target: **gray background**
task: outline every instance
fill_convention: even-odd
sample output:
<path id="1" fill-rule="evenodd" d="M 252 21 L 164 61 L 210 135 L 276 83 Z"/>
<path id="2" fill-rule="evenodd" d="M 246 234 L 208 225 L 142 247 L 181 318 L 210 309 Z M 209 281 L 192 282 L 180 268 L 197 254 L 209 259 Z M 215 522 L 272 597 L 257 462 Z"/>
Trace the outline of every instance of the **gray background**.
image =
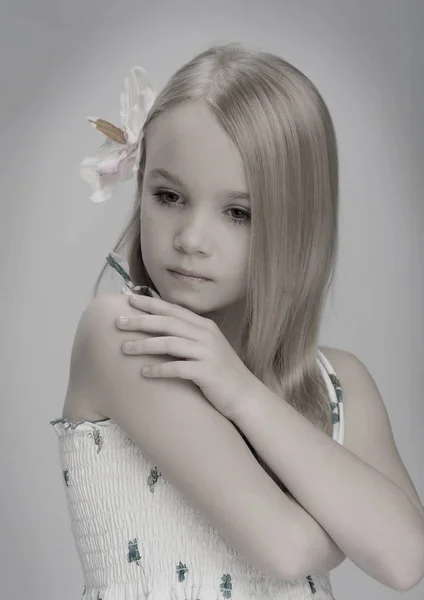
<path id="1" fill-rule="evenodd" d="M 399 450 L 420 495 L 424 498 L 423 311 L 424 206 L 423 201 L 423 110 L 424 2 L 407 0 L 319 1 L 159 2 L 88 0 L 3 0 L 0 14 L 1 72 L 1 191 L 0 248 L 2 255 L 0 371 L 1 375 L 1 552 L 0 575 L 3 599 L 78 599 L 84 587 L 71 532 L 57 452 L 57 438 L 48 421 L 62 414 L 74 331 L 104 258 L 112 248 L 132 206 L 136 180 L 124 184 L 111 201 L 96 205 L 89 201 L 90 187 L 78 177 L 78 164 L 104 140 L 85 120 L 87 115 L 100 116 L 119 124 L 119 91 L 128 68 L 139 63 L 153 75 L 159 90 L 177 67 L 214 42 L 241 41 L 284 56 L 314 81 L 330 107 L 339 140 L 341 176 L 340 255 L 338 271 L 323 325 L 321 344 L 350 350 L 368 366 L 385 401 Z M 347 560 L 331 574 L 336 600 L 389 599 L 399 595 L 372 579 Z M 424 594 L 424 580 L 405 596 L 418 600 Z"/>

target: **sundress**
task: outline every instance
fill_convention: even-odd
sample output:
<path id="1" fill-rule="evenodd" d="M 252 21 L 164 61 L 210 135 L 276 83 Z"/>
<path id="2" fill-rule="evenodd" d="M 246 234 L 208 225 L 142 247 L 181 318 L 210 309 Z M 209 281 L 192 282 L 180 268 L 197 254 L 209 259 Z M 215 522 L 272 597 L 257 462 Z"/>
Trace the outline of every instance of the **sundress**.
<path id="1" fill-rule="evenodd" d="M 231 547 L 205 517 L 195 507 L 191 506 L 181 492 L 164 478 L 156 465 L 152 464 L 119 426 L 110 419 L 72 423 L 64 417 L 49 421 L 57 435 L 62 484 L 64 489 L 75 544 L 82 569 L 84 585 L 80 598 L 86 600 L 321 600 L 334 599 L 329 572 L 315 573 L 292 580 L 277 579 L 262 573 Z M 327 386 L 333 419 L 333 440 L 344 445 L 344 409 L 340 383 L 328 359 L 319 351 L 318 363 Z M 113 252 L 107 256 L 108 263 L 125 279 L 122 293 L 145 293 L 158 296 L 151 288 L 135 286 L 128 275 L 128 263 L 122 256 Z"/>

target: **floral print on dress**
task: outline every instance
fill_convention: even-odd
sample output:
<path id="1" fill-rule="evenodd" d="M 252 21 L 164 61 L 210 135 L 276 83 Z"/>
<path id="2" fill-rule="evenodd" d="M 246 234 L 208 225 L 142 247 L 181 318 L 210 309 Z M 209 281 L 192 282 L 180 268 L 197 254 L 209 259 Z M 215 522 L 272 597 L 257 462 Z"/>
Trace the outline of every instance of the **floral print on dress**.
<path id="1" fill-rule="evenodd" d="M 311 576 L 309 575 L 305 578 L 308 580 L 311 590 L 312 594 L 315 594 L 316 592 L 316 590 L 315 585 Z"/>
<path id="2" fill-rule="evenodd" d="M 221 577 L 222 584 L 221 582 L 220 587 L 221 593 L 223 598 L 228 599 L 232 598 L 232 589 L 231 576 L 230 574 L 226 574 Z"/>
<path id="3" fill-rule="evenodd" d="M 155 466 L 156 467 L 152 468 L 149 476 L 147 480 L 148 485 L 151 492 L 152 494 L 154 491 L 154 486 L 156 483 L 158 479 L 162 474 L 162 473 L 158 471 L 157 467 Z"/>
<path id="4" fill-rule="evenodd" d="M 333 426 L 335 423 L 339 423 L 340 419 L 339 410 L 339 405 L 342 400 L 342 390 L 340 386 L 340 383 L 337 377 L 333 374 L 329 373 L 329 376 L 333 384 L 338 400 L 338 402 L 330 402 L 332 410 L 332 420 Z"/>
<path id="5" fill-rule="evenodd" d="M 337 376 L 333 373 L 329 373 L 329 376 L 332 382 L 336 392 L 337 397 L 340 403 L 342 400 L 342 388 L 339 380 Z"/>
<path id="6" fill-rule="evenodd" d="M 68 476 L 69 471 L 70 470 L 66 469 L 64 471 L 63 469 L 63 474 L 66 486 L 69 487 L 69 474 Z"/>
<path id="7" fill-rule="evenodd" d="M 328 373 L 329 377 L 334 387 L 337 397 L 338 402 L 331 402 L 331 407 L 333 412 L 332 415 L 332 421 L 333 425 L 340 421 L 339 410 L 339 403 L 343 402 L 343 394 L 340 382 L 337 376 L 332 373 Z"/>
<path id="8" fill-rule="evenodd" d="M 140 564 L 141 556 L 138 549 L 138 545 L 137 538 L 133 538 L 135 539 L 128 542 L 128 563 L 134 562 L 138 565 L 136 566 L 141 566 Z"/>
<path id="9" fill-rule="evenodd" d="M 88 434 L 88 435 L 94 439 L 94 442 L 97 447 L 97 454 L 100 452 L 103 447 L 103 439 L 100 433 L 100 430 L 94 427 L 93 426 L 93 431 Z"/>
<path id="10" fill-rule="evenodd" d="M 221 578 L 220 591 L 224 599 L 232 599 L 232 589 L 231 574 L 224 574 Z M 176 568 L 177 574 L 178 582 L 181 583 L 185 581 L 185 577 L 188 570 L 187 566 L 180 561 Z M 197 600 L 201 600 L 199 597 Z"/>
<path id="11" fill-rule="evenodd" d="M 180 561 L 176 568 L 177 572 L 178 582 L 184 582 L 185 580 L 185 575 L 188 571 L 188 570 L 187 566 Z"/>
<path id="12" fill-rule="evenodd" d="M 135 539 L 128 542 L 128 549 L 127 560 L 129 564 L 133 562 L 142 569 L 144 576 L 146 575 L 143 567 L 141 563 L 142 558 L 139 552 L 137 538 L 133 538 Z"/>

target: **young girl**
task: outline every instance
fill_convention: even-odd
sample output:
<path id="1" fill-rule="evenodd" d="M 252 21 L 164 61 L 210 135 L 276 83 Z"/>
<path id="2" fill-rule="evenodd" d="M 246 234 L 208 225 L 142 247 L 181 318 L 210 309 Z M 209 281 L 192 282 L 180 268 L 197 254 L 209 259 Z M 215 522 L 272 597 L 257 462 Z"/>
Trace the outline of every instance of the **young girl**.
<path id="1" fill-rule="evenodd" d="M 424 508 L 396 449 L 384 403 L 367 368 L 350 352 L 317 346 L 322 313 L 335 269 L 338 237 L 338 162 L 335 132 L 327 106 L 310 79 L 280 57 L 231 44 L 209 48 L 178 70 L 158 96 L 145 70 L 132 68 L 121 95 L 122 130 L 101 119 L 89 119 L 108 137 L 98 157 L 84 161 L 84 176 L 95 187 L 94 202 L 110 197 L 110 185 L 137 170 L 138 189 L 133 215 L 98 279 L 109 265 L 123 278 L 123 294 L 96 295 L 81 316 L 73 345 L 69 382 L 62 417 L 50 422 L 58 436 L 63 480 L 76 546 L 84 573 L 84 600 L 328 599 L 333 597 L 329 573 L 347 557 L 377 581 L 396 590 L 410 590 L 424 575 Z M 119 314 L 130 318 L 126 325 L 117 324 Z M 132 350 L 125 350 L 123 341 L 135 341 Z M 151 366 L 150 375 L 140 373 L 142 366 Z M 116 252 L 125 241 L 126 255 Z"/>

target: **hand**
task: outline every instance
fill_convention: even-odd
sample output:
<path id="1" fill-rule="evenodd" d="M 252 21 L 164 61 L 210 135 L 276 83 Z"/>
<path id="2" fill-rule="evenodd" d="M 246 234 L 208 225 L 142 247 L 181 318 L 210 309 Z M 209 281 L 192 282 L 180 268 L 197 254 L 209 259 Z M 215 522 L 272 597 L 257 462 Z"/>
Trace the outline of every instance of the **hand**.
<path id="1" fill-rule="evenodd" d="M 133 340 L 133 349 L 127 350 L 124 342 L 121 349 L 127 354 L 166 354 L 179 357 L 183 360 L 150 365 L 147 375 L 142 369 L 142 375 L 152 377 L 179 378 L 191 380 L 199 387 L 209 402 L 228 419 L 235 420 L 248 393 L 252 393 L 252 386 L 259 381 L 241 360 L 219 328 L 212 320 L 200 316 L 185 308 L 158 298 L 130 295 L 128 301 L 135 308 L 151 314 L 128 318 L 128 323 L 122 326 L 117 318 L 117 328 L 132 331 L 143 331 L 159 334 L 163 337 L 154 337 L 142 340 Z"/>

